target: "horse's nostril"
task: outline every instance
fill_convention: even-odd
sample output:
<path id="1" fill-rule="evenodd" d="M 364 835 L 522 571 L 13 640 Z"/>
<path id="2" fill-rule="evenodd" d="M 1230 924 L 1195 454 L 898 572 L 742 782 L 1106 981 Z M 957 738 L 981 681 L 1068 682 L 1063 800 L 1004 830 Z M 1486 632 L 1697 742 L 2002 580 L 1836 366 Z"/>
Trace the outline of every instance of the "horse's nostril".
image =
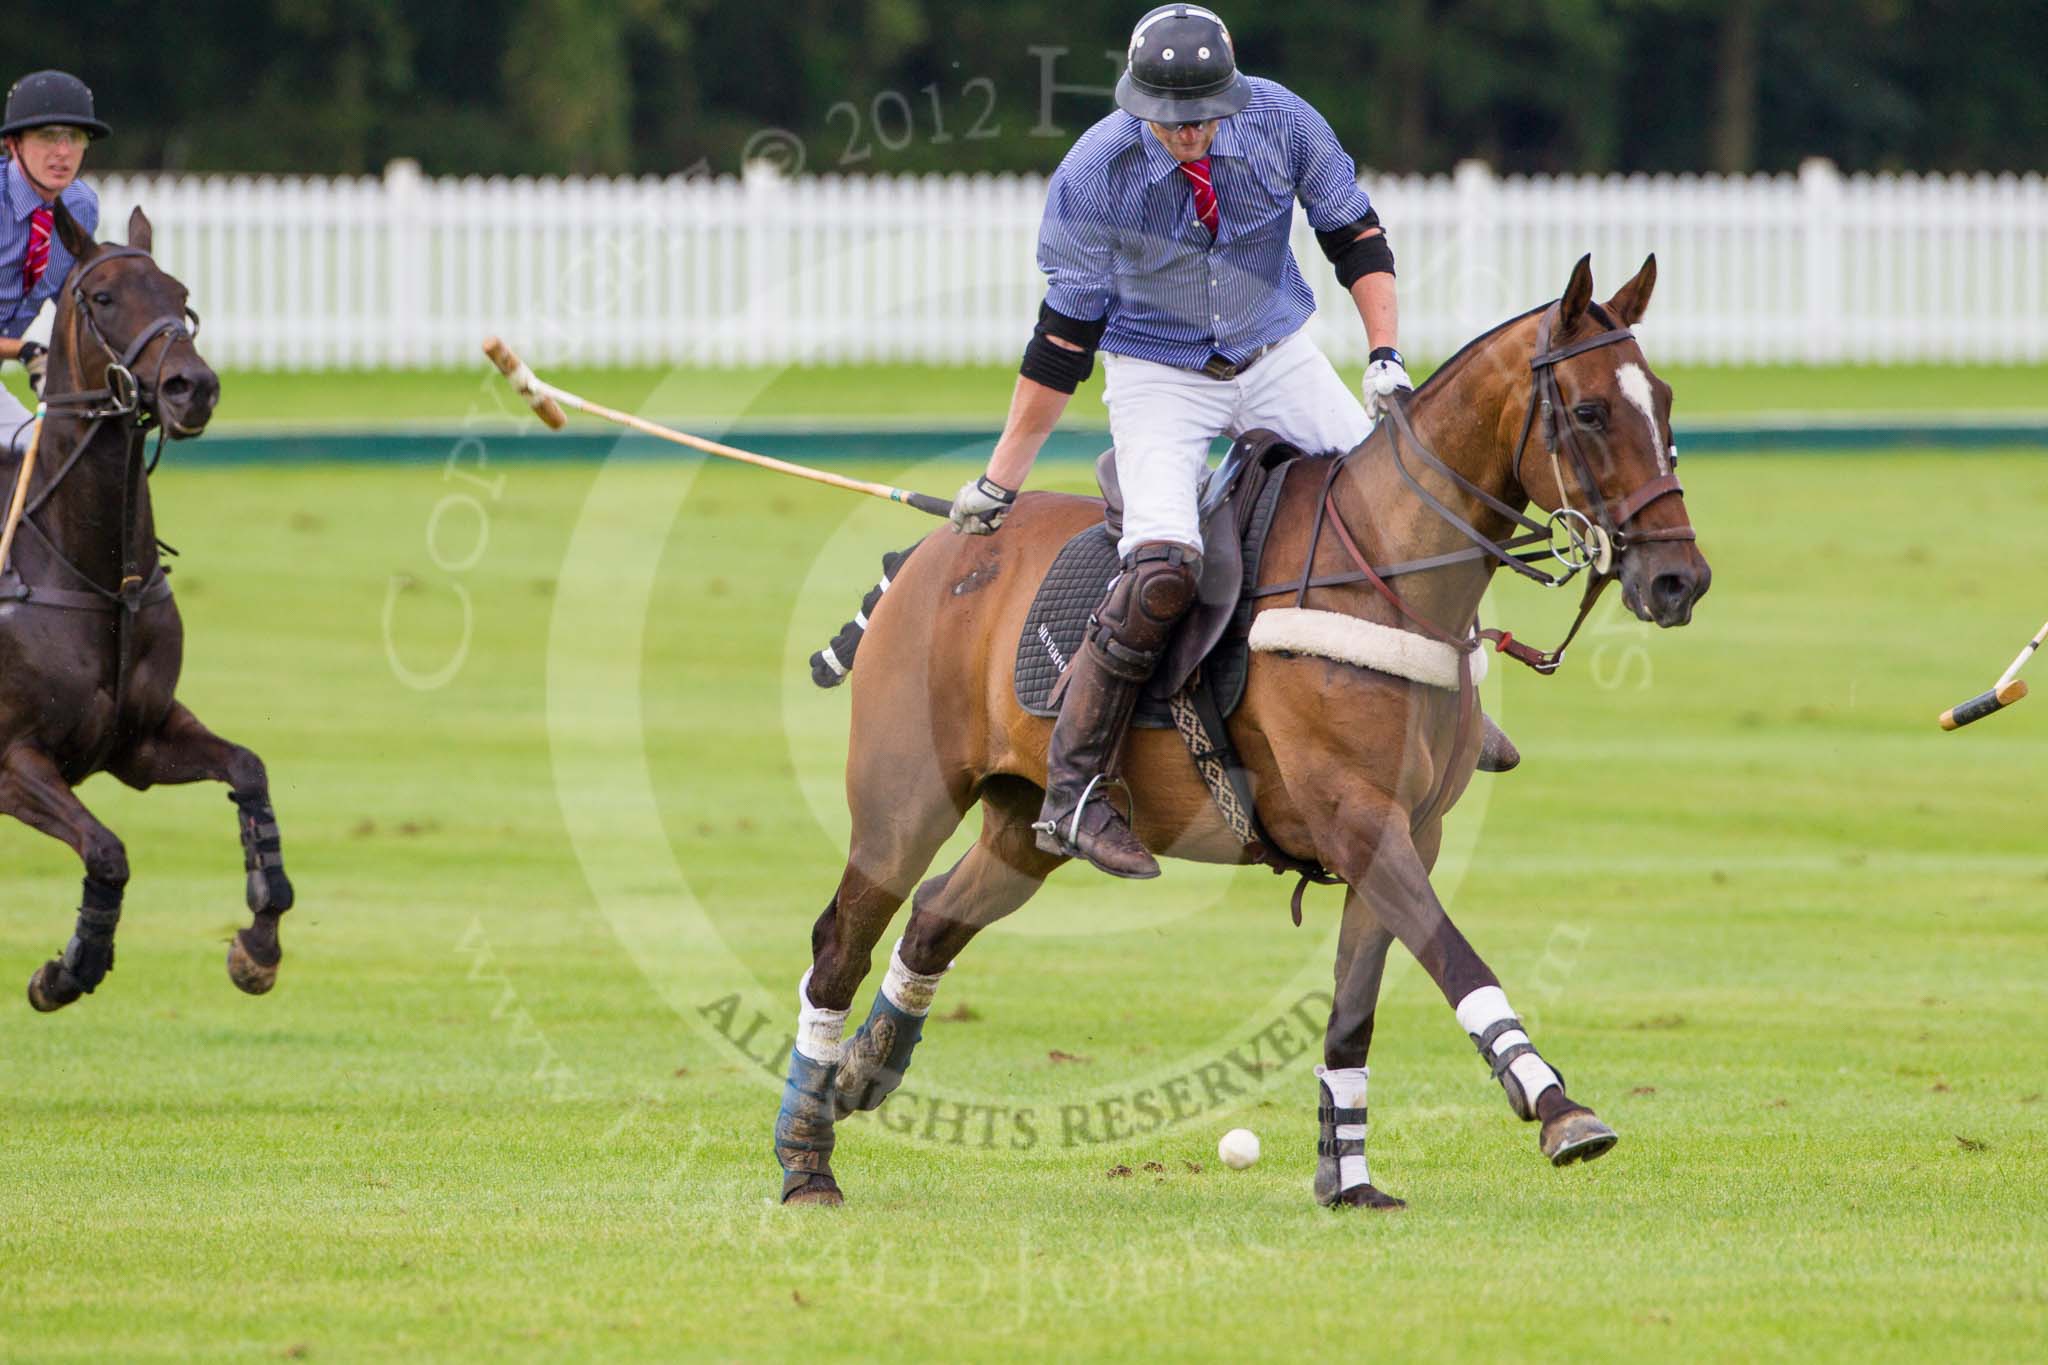
<path id="1" fill-rule="evenodd" d="M 1653 581 L 1651 590 L 1653 602 L 1661 606 L 1678 606 L 1688 599 L 1690 588 L 1689 580 L 1682 574 L 1669 573 L 1658 575 Z"/>
<path id="2" fill-rule="evenodd" d="M 182 376 L 174 375 L 165 380 L 163 390 L 166 394 L 179 397 L 183 397 L 190 393 L 192 386 L 190 381 Z"/>

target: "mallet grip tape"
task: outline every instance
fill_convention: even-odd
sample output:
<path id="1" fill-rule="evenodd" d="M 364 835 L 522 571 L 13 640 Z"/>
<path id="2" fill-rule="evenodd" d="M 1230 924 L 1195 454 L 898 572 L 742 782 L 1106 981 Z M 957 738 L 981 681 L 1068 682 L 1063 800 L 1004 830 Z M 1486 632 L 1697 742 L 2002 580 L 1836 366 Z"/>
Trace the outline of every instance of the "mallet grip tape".
<path id="1" fill-rule="evenodd" d="M 494 336 L 485 339 L 483 350 L 516 390 L 523 395 L 546 426 L 557 431 L 567 426 L 566 414 L 525 363 L 500 339 Z"/>
<path id="2" fill-rule="evenodd" d="M 2028 694 L 2028 685 L 2024 680 L 2015 679 L 1962 703 L 1942 714 L 1939 723 L 1943 730 L 1952 731 L 1980 720 L 2017 702 Z"/>

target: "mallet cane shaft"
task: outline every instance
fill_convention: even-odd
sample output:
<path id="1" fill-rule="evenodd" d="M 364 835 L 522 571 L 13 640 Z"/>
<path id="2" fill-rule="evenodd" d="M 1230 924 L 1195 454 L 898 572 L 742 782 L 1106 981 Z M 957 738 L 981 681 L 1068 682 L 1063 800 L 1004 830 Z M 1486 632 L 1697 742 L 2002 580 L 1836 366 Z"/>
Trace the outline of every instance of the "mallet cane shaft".
<path id="1" fill-rule="evenodd" d="M 6 570 L 19 523 L 25 512 L 29 489 L 35 470 L 37 455 L 46 409 L 39 403 L 36 412 L 29 442 L 24 454 L 17 482 L 7 512 L 4 529 L 0 529 L 0 574 Z"/>
<path id="2" fill-rule="evenodd" d="M 499 338 L 491 337 L 484 342 L 484 351 L 551 429 L 559 429 L 566 425 L 564 406 L 673 444 L 802 479 L 905 504 L 938 517 L 950 516 L 951 503 L 943 499 L 875 482 L 859 480 L 761 455 L 683 432 L 601 405 L 538 378 Z"/>

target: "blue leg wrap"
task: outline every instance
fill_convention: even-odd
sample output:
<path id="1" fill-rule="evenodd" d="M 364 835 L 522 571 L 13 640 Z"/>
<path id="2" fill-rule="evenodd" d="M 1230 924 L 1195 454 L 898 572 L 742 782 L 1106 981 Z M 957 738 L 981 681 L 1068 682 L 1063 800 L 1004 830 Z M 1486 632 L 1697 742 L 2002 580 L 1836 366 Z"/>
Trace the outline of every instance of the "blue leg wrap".
<path id="1" fill-rule="evenodd" d="M 846 1042 L 834 1090 L 836 1117 L 844 1117 L 856 1111 L 876 1110 L 901 1084 L 919 1040 L 925 1016 L 911 1014 L 894 1005 L 884 992 L 878 991 L 869 1016 L 852 1038 Z"/>
<path id="2" fill-rule="evenodd" d="M 830 1156 L 835 1142 L 834 1129 L 833 1080 L 839 1067 L 814 1061 L 793 1048 L 783 1098 L 774 1129 L 774 1153 L 784 1173 L 783 1199 L 818 1175 L 831 1179 Z"/>

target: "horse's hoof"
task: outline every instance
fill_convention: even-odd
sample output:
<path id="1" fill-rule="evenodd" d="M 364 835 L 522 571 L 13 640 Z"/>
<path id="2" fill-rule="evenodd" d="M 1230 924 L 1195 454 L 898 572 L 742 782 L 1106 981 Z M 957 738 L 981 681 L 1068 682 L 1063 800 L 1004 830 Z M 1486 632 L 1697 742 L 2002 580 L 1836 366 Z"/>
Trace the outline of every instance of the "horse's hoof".
<path id="1" fill-rule="evenodd" d="M 810 1174 L 798 1178 L 796 1173 L 792 1173 L 791 1182 L 783 1194 L 782 1203 L 786 1206 L 806 1205 L 828 1207 L 842 1206 L 844 1202 L 843 1194 L 832 1177 L 826 1174 Z"/>
<path id="2" fill-rule="evenodd" d="M 1540 1146 L 1543 1153 L 1555 1166 L 1562 1167 L 1577 1161 L 1590 1161 L 1604 1154 L 1618 1142 L 1618 1134 L 1589 1110 L 1579 1108 L 1557 1116 L 1543 1124 L 1540 1136 Z"/>
<path id="3" fill-rule="evenodd" d="M 276 981 L 282 952 L 272 948 L 272 961 L 266 964 L 262 962 L 245 947 L 242 934 L 238 933 L 230 945 L 227 955 L 227 970 L 233 985 L 249 995 L 261 995 L 271 991 Z"/>
<path id="4" fill-rule="evenodd" d="M 1341 1192 L 1327 1207 L 1347 1207 L 1386 1210 L 1396 1210 L 1406 1207 L 1406 1201 L 1381 1191 L 1369 1183 L 1352 1187 Z"/>
<path id="5" fill-rule="evenodd" d="M 38 1012 L 53 1012 L 78 1000 L 84 992 L 61 962 L 53 959 L 48 961 L 32 973 L 27 990 L 29 1003 Z"/>

